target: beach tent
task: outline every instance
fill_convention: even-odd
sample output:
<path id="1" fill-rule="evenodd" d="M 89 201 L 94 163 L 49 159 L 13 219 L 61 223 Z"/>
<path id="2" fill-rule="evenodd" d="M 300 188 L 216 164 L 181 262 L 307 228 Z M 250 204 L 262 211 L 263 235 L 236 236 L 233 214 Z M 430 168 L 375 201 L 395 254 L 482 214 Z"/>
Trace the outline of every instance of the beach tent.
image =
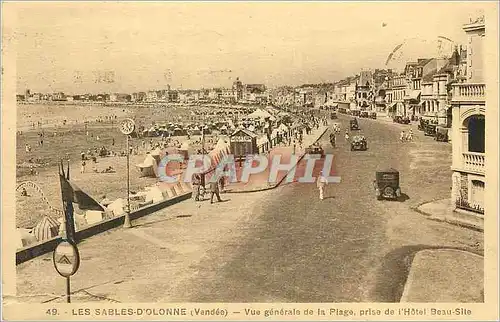
<path id="1" fill-rule="evenodd" d="M 33 234 L 38 241 L 41 241 L 53 238 L 54 237 L 58 236 L 60 223 L 55 219 L 51 218 L 47 216 L 44 216 L 37 224 L 33 229 Z"/>
<path id="2" fill-rule="evenodd" d="M 261 109 L 257 109 L 257 110 L 250 114 L 246 116 L 246 118 L 253 119 L 263 119 L 271 117 L 271 114 L 268 112 Z"/>
<path id="3" fill-rule="evenodd" d="M 151 153 L 151 156 L 156 160 L 156 164 L 159 164 L 161 157 L 161 150 L 159 148 L 155 148 Z"/>
<path id="4" fill-rule="evenodd" d="M 162 201 L 166 198 L 165 197 L 162 191 L 159 187 L 155 186 L 147 188 L 147 192 L 145 198 L 145 202 L 148 203 L 150 202 L 155 203 Z"/>
<path id="5" fill-rule="evenodd" d="M 136 165 L 140 172 L 140 177 L 150 177 L 154 178 L 157 177 L 157 162 L 156 160 L 151 154 L 147 154 L 146 157 L 142 163 Z"/>
<path id="6" fill-rule="evenodd" d="M 125 212 L 124 210 L 126 205 L 126 201 L 121 198 L 114 200 L 110 205 L 108 205 L 107 209 L 113 212 L 114 216 L 120 216 L 124 214 Z"/>
<path id="7" fill-rule="evenodd" d="M 195 135 L 201 135 L 201 131 L 199 127 L 197 126 L 195 126 L 192 130 L 192 134 Z"/>
<path id="8" fill-rule="evenodd" d="M 19 249 L 30 245 L 31 244 L 36 243 L 37 241 L 36 237 L 32 234 L 31 230 L 22 228 L 18 228 L 16 229 L 17 239 L 17 249 Z"/>

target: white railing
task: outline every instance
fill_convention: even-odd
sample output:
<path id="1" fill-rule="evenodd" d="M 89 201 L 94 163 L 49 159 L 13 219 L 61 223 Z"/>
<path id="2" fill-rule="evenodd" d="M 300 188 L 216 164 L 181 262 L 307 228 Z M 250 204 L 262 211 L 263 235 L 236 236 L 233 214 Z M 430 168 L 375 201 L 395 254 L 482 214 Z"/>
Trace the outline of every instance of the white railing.
<path id="1" fill-rule="evenodd" d="M 453 84 L 453 94 L 452 99 L 461 101 L 466 100 L 485 100 L 485 84 L 473 83 L 462 83 L 460 84 Z"/>
<path id="2" fill-rule="evenodd" d="M 463 153 L 463 155 L 464 169 L 470 171 L 481 173 L 485 173 L 485 154 L 483 153 L 469 152 L 465 152 L 467 153 Z"/>

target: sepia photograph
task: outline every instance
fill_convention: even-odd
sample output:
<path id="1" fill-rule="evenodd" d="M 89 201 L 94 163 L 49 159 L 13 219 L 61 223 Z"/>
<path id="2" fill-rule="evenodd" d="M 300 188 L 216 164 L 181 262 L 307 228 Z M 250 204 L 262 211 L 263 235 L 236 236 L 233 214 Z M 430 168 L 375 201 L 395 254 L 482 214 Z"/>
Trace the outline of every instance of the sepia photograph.
<path id="1" fill-rule="evenodd" d="M 498 320 L 498 2 L 82 2 L 2 2 L 2 153 L 3 317 L 11 319 L 52 319 L 271 320 L 470 319 L 480 315 Z"/>

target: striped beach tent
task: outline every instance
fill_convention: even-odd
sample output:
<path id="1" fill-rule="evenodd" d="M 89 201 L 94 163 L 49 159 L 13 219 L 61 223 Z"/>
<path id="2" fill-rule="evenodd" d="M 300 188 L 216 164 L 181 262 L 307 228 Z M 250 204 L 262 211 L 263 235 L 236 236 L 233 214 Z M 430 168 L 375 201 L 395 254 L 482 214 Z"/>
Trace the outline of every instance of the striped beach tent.
<path id="1" fill-rule="evenodd" d="M 60 223 L 55 219 L 45 216 L 37 223 L 33 230 L 33 234 L 38 241 L 41 241 L 50 239 L 54 237 L 58 236 Z"/>

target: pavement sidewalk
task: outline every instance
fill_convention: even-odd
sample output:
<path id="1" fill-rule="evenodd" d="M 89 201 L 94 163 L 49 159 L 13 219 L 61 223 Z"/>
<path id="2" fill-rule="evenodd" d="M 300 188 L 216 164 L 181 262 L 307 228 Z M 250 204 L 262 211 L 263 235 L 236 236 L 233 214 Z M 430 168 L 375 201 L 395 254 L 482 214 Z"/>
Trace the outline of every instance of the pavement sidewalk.
<path id="1" fill-rule="evenodd" d="M 240 181 L 242 170 L 241 166 L 236 168 L 236 177 L 238 178 L 238 182 L 228 184 L 224 192 L 232 193 L 253 192 L 272 189 L 278 186 L 285 178 L 288 175 L 289 171 L 279 171 L 277 174 L 276 182 L 269 182 L 271 163 L 270 161 L 265 171 L 250 175 L 247 182 Z M 312 130 L 311 134 L 304 136 L 303 143 L 301 147 L 297 144 L 295 154 L 297 157 L 295 165 L 302 159 L 305 153 L 305 148 L 318 141 L 327 130 L 329 126 L 321 126 L 317 129 Z M 274 156 L 281 156 L 280 163 L 283 164 L 289 164 L 292 160 L 293 146 L 286 146 L 280 145 L 272 148 L 268 155 L 268 160 L 273 160 Z"/>
<path id="2" fill-rule="evenodd" d="M 78 244 L 81 260 L 79 271 L 71 278 L 72 302 L 122 302 L 126 303 L 143 302 L 185 302 L 189 297 L 190 292 L 196 292 L 199 285 L 190 285 L 189 280 L 200 272 L 209 273 L 201 263 L 209 257 L 221 259 L 220 265 L 224 266 L 223 255 L 230 253 L 244 241 L 244 237 L 259 215 L 253 211 L 270 192 L 250 194 L 221 195 L 224 202 L 211 204 L 206 200 L 199 202 L 189 200 L 179 203 L 150 215 L 132 221 L 133 228 L 127 229 L 118 228 L 82 241 Z M 65 302 L 65 280 L 56 273 L 52 263 L 52 254 L 46 254 L 16 266 L 17 297 L 7 296 L 8 302 Z"/>
<path id="3" fill-rule="evenodd" d="M 425 203 L 417 207 L 415 211 L 430 217 L 429 219 L 446 222 L 452 224 L 477 230 L 482 231 L 484 230 L 484 219 L 479 215 L 470 214 L 455 208 L 450 199 L 446 198 L 447 199 L 440 199 Z"/>
<path id="4" fill-rule="evenodd" d="M 401 302 L 454 303 L 484 302 L 484 258 L 478 255 L 460 250 L 448 249 L 436 249 L 434 250 L 424 250 L 417 253 L 413 260 L 405 287 L 402 295 Z"/>

